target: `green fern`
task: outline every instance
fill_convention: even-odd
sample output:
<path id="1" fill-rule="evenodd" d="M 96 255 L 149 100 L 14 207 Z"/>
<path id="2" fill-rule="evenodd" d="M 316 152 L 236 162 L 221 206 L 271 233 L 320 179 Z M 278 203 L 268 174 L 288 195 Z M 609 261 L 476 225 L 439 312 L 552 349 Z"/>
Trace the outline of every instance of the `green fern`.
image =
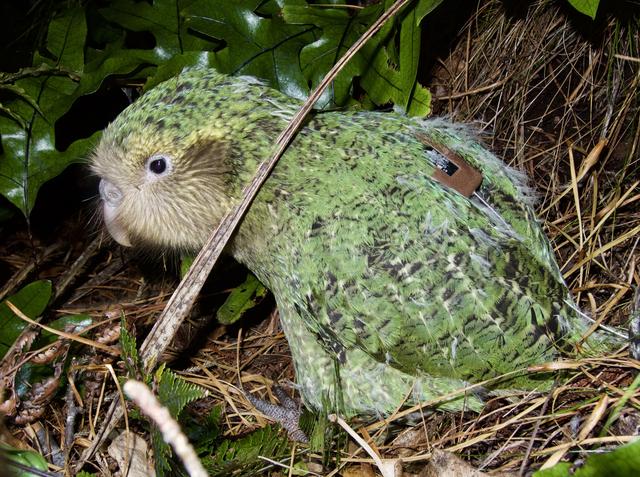
<path id="1" fill-rule="evenodd" d="M 120 343 L 126 371 L 127 371 L 128 377 L 136 379 L 141 379 L 142 371 L 142 366 L 137 347 L 136 338 L 127 329 L 127 325 L 124 314 L 121 316 L 120 339 Z M 141 380 L 148 384 L 148 380 L 146 378 Z"/>
<path id="2" fill-rule="evenodd" d="M 224 409 L 223 405 L 216 405 L 204 416 L 199 412 L 187 412 L 182 415 L 180 419 L 180 423 L 189 440 L 192 444 L 198 455 L 206 455 L 210 454 L 217 444 L 220 439 L 223 438 L 222 419 Z"/>
<path id="3" fill-rule="evenodd" d="M 260 469 L 270 465 L 259 456 L 265 456 L 273 460 L 278 460 L 290 456 L 290 443 L 285 433 L 281 432 L 279 426 L 268 426 L 257 430 L 237 440 L 228 439 L 221 442 L 212 456 L 203 458 L 203 463 L 210 476 L 227 476 L 233 474 L 234 476 L 253 475 Z"/>
<path id="4" fill-rule="evenodd" d="M 173 417 L 177 418 L 180 414 L 186 405 L 195 400 L 200 399 L 206 395 L 204 389 L 188 382 L 178 376 L 168 369 L 162 364 L 155 373 L 155 381 L 157 384 L 157 389 L 158 397 L 163 406 L 167 407 Z"/>
<path id="5" fill-rule="evenodd" d="M 166 368 L 163 363 L 153 374 L 147 374 L 143 372 L 143 368 L 140 358 L 135 337 L 128 332 L 124 316 L 122 316 L 120 342 L 125 366 L 128 376 L 142 381 L 149 385 L 153 383 L 160 403 L 167 408 L 173 417 L 177 419 L 187 404 L 205 396 L 205 390 L 187 382 Z M 155 458 L 155 468 L 157 475 L 161 477 L 173 473 L 178 466 L 173 464 L 171 448 L 163 439 L 161 434 L 155 426 L 150 429 L 151 442 Z M 134 411 L 129 415 L 135 419 L 141 418 L 139 413 Z"/>
<path id="6" fill-rule="evenodd" d="M 172 416 L 177 419 L 187 404 L 205 396 L 204 389 L 187 382 L 168 369 L 162 364 L 156 371 L 154 376 L 157 389 L 158 398 L 161 404 L 168 409 Z M 172 453 L 171 447 L 164 441 L 161 434 L 157 428 L 153 427 L 151 430 L 151 440 L 155 458 L 155 469 L 158 476 L 162 477 L 178 466 L 172 465 L 171 461 Z"/>

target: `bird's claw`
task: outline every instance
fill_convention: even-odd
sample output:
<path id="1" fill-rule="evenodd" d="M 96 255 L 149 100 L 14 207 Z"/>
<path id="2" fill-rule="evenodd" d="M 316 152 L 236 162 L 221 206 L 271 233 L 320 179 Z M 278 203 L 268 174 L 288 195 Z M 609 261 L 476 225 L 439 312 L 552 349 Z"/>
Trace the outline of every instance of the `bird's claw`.
<path id="1" fill-rule="evenodd" d="M 282 388 L 278 386 L 273 386 L 273 392 L 282 405 L 277 405 L 256 397 L 245 391 L 245 396 L 253 405 L 257 409 L 266 416 L 279 423 L 288 433 L 290 439 L 300 442 L 308 443 L 309 439 L 300 427 L 301 408 L 301 404 L 297 402 L 286 394 Z"/>

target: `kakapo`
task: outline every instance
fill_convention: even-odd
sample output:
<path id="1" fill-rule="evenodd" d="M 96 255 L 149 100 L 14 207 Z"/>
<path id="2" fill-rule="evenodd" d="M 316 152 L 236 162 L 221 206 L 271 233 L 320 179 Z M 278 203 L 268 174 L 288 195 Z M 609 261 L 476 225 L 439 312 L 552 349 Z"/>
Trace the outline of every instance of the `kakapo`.
<path id="1" fill-rule="evenodd" d="M 569 353 L 590 324 L 575 304 L 563 280 L 548 241 L 534 215 L 531 195 L 521 174 L 505 165 L 460 127 L 441 120 L 419 120 L 388 112 L 315 112 L 299 132 L 258 194 L 228 249 L 273 292 L 294 361 L 297 383 L 306 404 L 314 408 L 338 407 L 343 414 L 387 414 L 402 404 L 434 398 L 460 388 Z M 113 238 L 124 246 L 139 245 L 194 252 L 198 250 L 253 176 L 259 162 L 270 156 L 275 139 L 302 103 L 247 77 L 230 77 L 209 69 L 188 70 L 144 94 L 107 127 L 91 159 L 91 169 L 99 176 L 104 221 Z M 471 195 L 435 179 L 452 165 L 442 151 L 450 151 L 482 174 L 482 185 Z M 498 386 L 521 389 L 544 388 L 544 380 L 526 373 Z M 445 403 L 444 408 L 457 409 L 474 398 Z M 586 346 L 599 347 L 602 341 L 595 336 Z"/>

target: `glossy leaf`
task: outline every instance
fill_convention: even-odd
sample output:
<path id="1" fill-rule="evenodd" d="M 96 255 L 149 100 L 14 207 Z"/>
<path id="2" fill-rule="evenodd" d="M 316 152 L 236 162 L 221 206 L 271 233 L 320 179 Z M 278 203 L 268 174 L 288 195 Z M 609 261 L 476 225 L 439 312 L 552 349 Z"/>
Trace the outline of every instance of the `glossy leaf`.
<path id="1" fill-rule="evenodd" d="M 597 12 L 599 6 L 600 0 L 568 0 L 569 3 L 577 10 L 593 19 L 595 19 Z"/>
<path id="2" fill-rule="evenodd" d="M 128 0 L 117 0 L 105 8 L 100 10 L 100 14 L 105 18 L 122 26 L 127 29 L 138 32 L 148 31 L 154 36 L 156 43 L 153 49 L 154 54 L 159 61 L 167 60 L 174 55 L 183 53 L 189 50 L 202 50 L 208 47 L 206 42 L 193 35 L 188 34 L 181 9 L 187 8 L 194 2 L 187 0 L 155 0 L 151 3 L 145 2 L 132 2 Z"/>
<path id="3" fill-rule="evenodd" d="M 53 128 L 46 120 L 35 117 L 31 123 L 32 127 L 30 135 L 13 121 L 6 118 L 0 118 L 0 132 L 2 136 L 3 153 L 0 157 L 0 192 L 27 216 L 33 207 L 38 192 L 42 184 L 60 174 L 69 164 L 82 160 L 91 146 L 95 143 L 100 133 L 96 133 L 89 138 L 74 142 L 66 151 L 60 152 L 55 145 L 55 133 Z"/>
<path id="4" fill-rule="evenodd" d="M 93 319 L 88 315 L 80 314 L 78 315 L 69 315 L 63 316 L 47 324 L 51 328 L 61 331 L 67 329 L 71 329 L 73 333 L 78 333 L 93 324 Z M 44 330 L 36 342 L 35 347 L 43 347 L 52 343 L 61 338 L 57 335 L 45 330 Z"/>
<path id="5" fill-rule="evenodd" d="M 429 14 L 443 2 L 443 0 L 420 0 L 415 7 L 415 26 L 419 25 L 423 18 Z"/>
<path id="6" fill-rule="evenodd" d="M 248 274 L 244 283 L 232 290 L 224 303 L 217 311 L 217 320 L 223 324 L 232 324 L 238 320 L 249 310 L 253 308 L 261 302 L 267 294 L 267 290 L 257 278 L 252 274 Z"/>
<path id="7" fill-rule="evenodd" d="M 396 30 L 392 22 L 387 23 L 349 62 L 334 81 L 332 90 L 319 101 L 319 107 L 332 107 L 345 105 L 353 93 L 352 87 L 357 78 L 373 103 L 377 105 L 385 105 L 392 102 L 400 106 L 410 115 L 423 116 L 430 111 L 430 95 L 427 89 L 416 83 L 420 53 L 420 20 L 441 2 L 437 0 L 422 0 L 417 8 L 405 10 L 401 16 L 399 38 L 400 46 L 399 55 L 394 54 Z M 347 50 L 369 27 L 382 13 L 382 3 L 365 8 L 354 14 L 342 9 L 334 9 L 308 4 L 302 0 L 289 0 L 283 8 L 283 17 L 289 23 L 314 25 L 321 31 L 319 39 L 303 48 L 300 55 L 301 68 L 311 85 L 316 86 L 329 70 Z"/>
<path id="8" fill-rule="evenodd" d="M 420 57 L 421 35 L 421 30 L 419 26 L 419 19 L 416 10 L 414 9 L 406 12 L 404 16 L 401 20 L 400 33 L 400 48 L 399 63 L 401 87 L 401 96 L 393 99 L 396 104 L 400 106 L 407 112 L 412 111 L 419 116 L 422 111 L 420 108 L 411 107 L 414 100 L 414 94 L 420 86 L 417 81 L 418 65 Z M 424 112 L 425 116 L 428 110 L 428 108 Z"/>
<path id="9" fill-rule="evenodd" d="M 96 58 L 91 62 L 86 65 L 85 72 L 80 82 L 77 95 L 83 95 L 92 93 L 99 89 L 102 84 L 109 76 L 116 75 L 128 76 L 135 72 L 140 77 L 144 76 L 142 71 L 145 66 L 154 66 L 161 62 L 153 50 L 125 49 L 121 49 L 114 45 L 109 45 L 102 55 Z"/>
<path id="10" fill-rule="evenodd" d="M 51 297 L 51 282 L 43 280 L 31 283 L 23 288 L 15 294 L 9 297 L 0 304 L 0 358 L 4 357 L 7 352 L 21 333 L 28 325 L 28 324 L 13 313 L 6 303 L 7 299 L 23 313 L 30 318 L 34 319 L 40 315 L 45 309 Z"/>
<path id="11" fill-rule="evenodd" d="M 52 69 L 50 74 L 41 74 L 18 80 L 15 87 L 24 91 L 24 95 L 36 99 L 38 108 L 26 101 L 12 101 L 11 112 L 26 120 L 26 128 L 11 118 L 0 116 L 0 132 L 3 150 L 0 159 L 0 192 L 27 216 L 33 207 L 38 190 L 43 183 L 58 175 L 71 163 L 82 159 L 88 147 L 94 141 L 94 137 L 75 142 L 65 151 L 57 150 L 55 142 L 55 122 L 66 113 L 76 99 L 75 92 L 78 86 L 78 76 L 84 65 L 83 51 L 86 34 L 86 26 L 83 9 L 70 9 L 50 23 L 47 39 L 47 50 L 52 59 L 36 53 L 33 63 L 47 65 Z"/>
<path id="12" fill-rule="evenodd" d="M 315 41 L 305 46 L 300 53 L 300 65 L 306 79 L 313 87 L 317 86 L 327 73 L 352 45 L 382 13 L 381 4 L 363 9 L 355 15 L 343 8 L 328 8 L 316 5 L 310 5 L 303 0 L 292 0 L 287 2 L 282 11 L 285 21 L 292 24 L 316 26 L 314 35 L 318 37 Z M 345 66 L 335 79 L 331 87 L 318 102 L 318 107 L 334 107 L 344 105 L 350 97 L 354 78 L 365 73 L 379 45 L 389 31 L 388 26 L 375 37 L 370 40 Z"/>
<path id="13" fill-rule="evenodd" d="M 159 65 L 152 76 L 150 76 L 144 86 L 144 90 L 149 90 L 158 84 L 179 74 L 183 69 L 192 67 L 199 68 L 203 68 L 210 67 L 215 64 L 214 54 L 207 51 L 194 51 L 192 52 L 186 52 L 180 55 L 176 55 L 169 60 Z M 187 268 L 184 273 L 189 269 Z"/>
<path id="14" fill-rule="evenodd" d="M 42 114 L 35 99 L 31 97 L 21 88 L 12 84 L 1 84 L 2 80 L 0 77 L 0 92 L 12 94 L 19 99 L 29 104 L 38 114 Z M 27 118 L 23 118 L 9 108 L 0 104 L 0 114 L 4 114 L 14 120 L 24 129 L 27 127 Z"/>
<path id="15" fill-rule="evenodd" d="M 403 90 L 403 84 L 407 84 L 402 72 L 390 67 L 391 61 L 386 50 L 382 49 L 376 56 L 373 64 L 366 77 L 362 78 L 362 85 L 369 95 L 374 103 L 379 104 L 383 104 L 392 103 L 402 105 L 407 103 L 407 98 Z M 415 88 L 408 104 L 408 108 L 407 114 L 415 116 L 425 116 L 430 110 L 430 105 L 431 95 L 428 89 L 416 83 Z"/>
<path id="16" fill-rule="evenodd" d="M 303 99 L 307 96 L 309 89 L 296 58 L 303 47 L 314 39 L 312 26 L 287 24 L 277 15 L 267 18 L 256 13 L 262 2 L 261 0 L 247 0 L 235 2 L 200 0 L 185 9 L 187 27 L 202 36 L 210 38 L 211 43 L 224 41 L 225 47 L 214 53 L 216 68 L 223 72 L 235 75 L 252 75 L 268 81 L 270 85 L 293 97 Z"/>
<path id="17" fill-rule="evenodd" d="M 16 449 L 4 444 L 0 445 L 0 455 L 3 459 L 3 466 L 6 465 L 11 469 L 10 475 L 14 477 L 35 477 L 43 475 L 48 469 L 48 464 L 45 458 L 40 454 L 34 451 Z M 29 468 L 34 470 L 34 473 L 22 469 Z"/>

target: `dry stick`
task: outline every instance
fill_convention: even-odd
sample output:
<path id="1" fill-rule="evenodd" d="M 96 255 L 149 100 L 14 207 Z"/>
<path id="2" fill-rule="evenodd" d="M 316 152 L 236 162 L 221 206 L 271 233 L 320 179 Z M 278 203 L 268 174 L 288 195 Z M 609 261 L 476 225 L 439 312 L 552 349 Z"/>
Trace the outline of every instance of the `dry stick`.
<path id="1" fill-rule="evenodd" d="M 292 139 L 310 110 L 342 68 L 373 35 L 379 31 L 384 24 L 411 0 L 397 0 L 351 47 L 338 61 L 321 82 L 277 139 L 275 151 L 269 160 L 261 162 L 251 183 L 244 189 L 242 201 L 228 213 L 212 234 L 194 261 L 188 272 L 176 289 L 167 305 L 142 345 L 140 349 L 140 354 L 147 372 L 154 367 L 162 353 L 166 350 L 180 325 L 191 309 L 205 281 L 230 238 L 263 183 Z M 91 446 L 87 448 L 79 463 L 78 469 L 90 458 L 106 436 L 116 425 L 123 412 L 119 402 L 114 401 L 103 424 Z"/>
<path id="2" fill-rule="evenodd" d="M 5 303 L 9 308 L 17 317 L 30 324 L 63 338 L 79 342 L 88 346 L 96 348 L 115 356 L 119 355 L 119 350 L 90 339 L 81 336 L 77 334 L 64 332 L 50 327 L 28 317 L 10 301 L 6 299 Z"/>
<path id="3" fill-rule="evenodd" d="M 0 291 L 0 300 L 3 300 L 7 295 L 24 282 L 29 274 L 34 271 L 37 266 L 46 260 L 62 246 L 57 241 L 55 244 L 48 247 L 40 254 L 36 254 L 36 259 L 31 261 L 23 267 L 18 270 L 4 285 Z"/>
<path id="4" fill-rule="evenodd" d="M 365 450 L 374 461 L 383 477 L 394 477 L 402 475 L 402 462 L 400 458 L 388 459 L 383 460 L 377 452 L 350 426 L 339 416 L 335 414 L 332 414 L 327 417 L 332 422 L 338 423 L 358 444 L 361 448 Z"/>
<path id="5" fill-rule="evenodd" d="M 541 423 L 541 419 L 537 419 L 535 423 L 533 431 L 530 438 L 523 460 L 522 460 L 518 475 L 524 476 L 528 466 L 529 460 Z M 553 386 L 549 391 L 541 409 L 539 415 L 542 418 L 546 413 L 549 404 L 556 388 L 556 382 Z"/>
<path id="6" fill-rule="evenodd" d="M 67 390 L 65 393 L 65 401 L 67 410 L 65 418 L 64 429 L 64 436 L 63 447 L 65 468 L 69 465 L 71 450 L 73 446 L 75 434 L 75 425 L 78 414 L 84 410 L 77 404 L 74 392 L 75 388 L 72 383 L 74 380 L 78 372 L 78 368 L 76 366 L 75 358 L 72 359 L 72 368 L 68 375 L 69 382 L 67 385 Z"/>
<path id="7" fill-rule="evenodd" d="M 54 300 L 56 300 L 66 292 L 67 288 L 85 266 L 90 259 L 98 252 L 103 243 L 102 237 L 99 236 L 94 239 L 83 251 L 80 255 L 61 277 L 56 283 L 55 287 Z"/>

